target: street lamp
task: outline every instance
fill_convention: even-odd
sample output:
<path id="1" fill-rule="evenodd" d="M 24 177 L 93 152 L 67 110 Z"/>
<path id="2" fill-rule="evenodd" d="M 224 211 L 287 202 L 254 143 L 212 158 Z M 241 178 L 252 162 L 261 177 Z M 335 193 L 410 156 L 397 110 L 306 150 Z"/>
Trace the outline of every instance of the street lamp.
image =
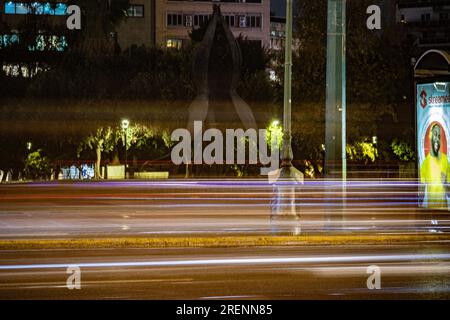
<path id="1" fill-rule="evenodd" d="M 125 119 L 123 119 L 121 125 L 122 129 L 124 130 L 124 134 L 125 152 L 125 180 L 127 177 L 127 165 L 128 161 L 127 156 L 127 132 L 129 125 L 129 120 Z"/>
<path id="2" fill-rule="evenodd" d="M 286 217 L 297 219 L 295 200 L 296 186 L 299 183 L 303 183 L 304 177 L 302 173 L 294 167 L 292 163 L 293 157 L 292 145 L 291 124 L 292 87 L 292 40 L 293 18 L 293 0 L 286 0 L 286 30 L 285 53 L 284 95 L 283 131 L 281 155 L 281 167 L 277 172 L 277 177 L 274 185 L 275 197 L 272 207 L 272 214 L 271 218 L 275 220 L 279 218 Z"/>
<path id="3" fill-rule="evenodd" d="M 284 103 L 283 126 L 283 134 L 281 156 L 281 165 L 280 178 L 283 179 L 293 180 L 299 182 L 303 182 L 303 174 L 292 165 L 293 155 L 292 147 L 291 122 L 292 89 L 292 44 L 293 22 L 293 0 L 286 0 L 286 30 L 285 53 L 284 93 Z"/>

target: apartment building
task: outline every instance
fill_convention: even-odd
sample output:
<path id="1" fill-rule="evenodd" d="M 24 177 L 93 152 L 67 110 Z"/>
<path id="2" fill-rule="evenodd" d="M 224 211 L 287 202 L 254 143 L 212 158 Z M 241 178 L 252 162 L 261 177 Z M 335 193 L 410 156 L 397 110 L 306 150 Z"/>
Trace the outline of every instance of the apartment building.
<path id="1" fill-rule="evenodd" d="M 263 45 L 270 47 L 270 0 L 140 0 L 130 0 L 130 6 L 126 13 L 126 18 L 117 28 L 113 34 L 122 49 L 126 49 L 132 46 L 150 46 L 157 45 L 167 47 L 180 47 L 189 40 L 189 32 L 207 22 L 212 13 L 212 3 L 220 4 L 224 16 L 236 37 L 240 35 L 254 41 L 259 41 Z M 10 26 L 14 33 L 14 26 L 19 24 L 27 15 L 32 14 L 42 15 L 46 19 L 52 23 L 59 24 L 65 24 L 66 18 L 67 0 L 60 0 L 56 2 L 38 1 L 31 3 L 31 9 L 27 3 L 20 1 L 10 1 L 0 0 L 0 22 Z"/>
<path id="2" fill-rule="evenodd" d="M 189 32 L 194 28 L 198 28 L 207 22 L 213 13 L 212 4 L 220 4 L 222 13 L 235 37 L 242 36 L 250 40 L 260 42 L 262 46 L 270 47 L 270 0 L 159 0 L 156 6 L 156 44 L 162 46 L 175 48 L 179 48 L 189 42 Z"/>
<path id="3" fill-rule="evenodd" d="M 284 47 L 285 42 L 286 24 L 286 19 L 287 18 L 283 17 L 272 16 L 270 19 L 270 49 L 278 51 L 278 50 L 282 50 Z"/>
<path id="4" fill-rule="evenodd" d="M 145 46 L 147 47 L 154 46 L 156 42 L 155 16 L 156 12 L 156 5 L 162 0 L 130 0 L 130 6 L 126 14 L 126 19 L 117 27 L 117 40 L 121 48 L 126 49 L 132 46 Z"/>
<path id="5" fill-rule="evenodd" d="M 414 39 L 417 46 L 423 48 L 450 48 L 450 0 L 397 0 L 397 10 L 396 19 L 398 23 L 404 24 L 407 34 Z"/>
<path id="6" fill-rule="evenodd" d="M 122 49 L 126 49 L 134 45 L 139 46 L 151 46 L 155 44 L 155 29 L 154 25 L 155 19 L 155 7 L 157 0 L 130 0 L 130 6 L 126 13 L 126 19 L 118 26 L 116 31 L 111 35 L 117 38 L 118 43 Z M 7 25 L 12 30 L 1 36 L 6 38 L 13 37 L 13 39 L 19 39 L 19 35 L 16 34 L 15 29 L 28 15 L 39 15 L 49 23 L 56 25 L 65 25 L 67 17 L 67 0 L 59 0 L 56 2 L 38 1 L 30 3 L 26 3 L 21 1 L 8 1 L 0 0 L 0 23 Z"/>

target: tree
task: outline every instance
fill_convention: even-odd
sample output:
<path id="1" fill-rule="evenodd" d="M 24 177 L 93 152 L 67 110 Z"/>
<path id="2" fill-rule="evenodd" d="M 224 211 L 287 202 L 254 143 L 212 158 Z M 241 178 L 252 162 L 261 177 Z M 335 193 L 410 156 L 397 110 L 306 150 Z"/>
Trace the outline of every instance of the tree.
<path id="1" fill-rule="evenodd" d="M 416 159 L 416 154 L 414 151 L 413 147 L 408 143 L 397 138 L 395 138 L 391 143 L 391 145 L 392 151 L 397 158 L 401 161 L 412 161 Z"/>
<path id="2" fill-rule="evenodd" d="M 108 153 L 114 150 L 116 142 L 116 135 L 114 131 L 111 127 L 99 127 L 96 132 L 89 135 L 81 142 L 78 148 L 78 158 L 80 155 L 86 149 L 95 151 L 96 157 L 95 174 L 94 178 L 98 179 L 102 178 L 100 171 L 101 162 L 102 156 L 102 152 Z"/>
<path id="3" fill-rule="evenodd" d="M 394 27 L 385 26 L 381 32 L 369 31 L 366 26 L 366 9 L 372 3 L 368 0 L 347 0 L 347 140 L 350 145 L 360 143 L 363 137 L 379 136 L 379 140 L 390 140 L 393 133 L 383 129 L 388 123 L 396 129 L 397 113 L 409 102 L 404 98 L 410 96 L 409 90 L 412 79 L 410 74 L 409 57 L 411 50 L 402 37 L 402 33 Z M 295 36 L 298 40 L 299 45 L 293 56 L 293 116 L 295 120 L 293 125 L 294 145 L 300 153 L 294 150 L 296 157 L 309 159 L 323 156 L 322 146 L 324 139 L 325 118 L 324 114 L 325 104 L 327 25 L 327 1 L 298 0 L 299 16 L 295 23 Z M 278 65 L 277 74 L 283 74 L 283 62 L 281 53 Z M 282 95 L 283 81 L 279 82 L 277 98 L 281 101 Z"/>
<path id="4" fill-rule="evenodd" d="M 131 152 L 134 162 L 138 159 L 147 160 L 152 160 L 162 158 L 164 158 L 170 154 L 169 148 L 174 144 L 171 140 L 169 132 L 165 130 L 160 131 L 153 128 L 150 128 L 144 125 L 136 123 L 136 124 L 131 125 L 127 132 L 127 144 L 126 148 Z"/>
<path id="5" fill-rule="evenodd" d="M 81 157 L 82 153 L 90 150 L 95 152 L 96 159 L 95 172 L 95 179 L 101 178 L 100 170 L 102 154 L 113 154 L 113 163 L 119 163 L 119 148 L 122 146 L 133 153 L 135 158 L 144 154 L 151 155 L 153 150 L 160 150 L 164 153 L 171 144 L 170 137 L 166 131 L 160 132 L 138 123 L 134 123 L 125 132 L 120 126 L 112 127 L 100 127 L 95 132 L 90 134 L 82 140 L 78 147 L 77 156 Z M 159 152 L 157 155 L 162 156 Z M 127 137 L 125 140 L 125 133 Z"/>
<path id="6" fill-rule="evenodd" d="M 126 18 L 126 12 L 130 5 L 129 0 L 78 0 L 74 1 L 69 1 L 68 4 L 74 4 L 79 6 L 82 10 L 82 32 L 73 32 L 75 43 L 73 45 L 89 56 L 94 56 L 100 54 L 113 54 L 117 45 L 114 38 L 111 38 L 111 34 L 115 32 L 115 28 Z"/>
<path id="7" fill-rule="evenodd" d="M 51 175 L 52 166 L 50 161 L 47 156 L 44 155 L 41 149 L 39 149 L 30 153 L 27 157 L 25 161 L 25 165 L 24 172 L 26 177 L 32 179 L 47 178 Z"/>

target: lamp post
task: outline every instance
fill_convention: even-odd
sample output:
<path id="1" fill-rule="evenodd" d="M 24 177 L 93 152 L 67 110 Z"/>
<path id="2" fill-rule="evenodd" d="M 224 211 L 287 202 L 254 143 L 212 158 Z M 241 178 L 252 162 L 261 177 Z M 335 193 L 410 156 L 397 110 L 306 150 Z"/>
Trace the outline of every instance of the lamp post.
<path id="1" fill-rule="evenodd" d="M 281 156 L 281 165 L 280 178 L 298 181 L 303 181 L 303 174 L 292 165 L 293 156 L 292 145 L 291 117 L 292 97 L 292 47 L 293 15 L 293 0 L 286 0 L 286 25 L 285 58 L 284 87 L 284 103 L 283 126 L 283 134 Z"/>
<path id="2" fill-rule="evenodd" d="M 292 87 L 292 41 L 293 19 L 293 0 L 286 0 L 286 30 L 285 53 L 284 95 L 283 131 L 281 155 L 281 168 L 278 170 L 275 185 L 274 183 L 275 198 L 272 203 L 272 212 L 271 219 L 277 220 L 279 218 L 292 218 L 297 219 L 295 196 L 297 183 L 303 183 L 304 177 L 302 173 L 294 167 L 292 163 L 293 157 L 292 145 L 291 124 Z"/>
<path id="3" fill-rule="evenodd" d="M 127 177 L 127 165 L 128 161 L 127 156 L 127 132 L 129 125 L 129 120 L 125 119 L 123 119 L 121 125 L 122 128 L 124 132 L 125 153 L 125 180 Z"/>

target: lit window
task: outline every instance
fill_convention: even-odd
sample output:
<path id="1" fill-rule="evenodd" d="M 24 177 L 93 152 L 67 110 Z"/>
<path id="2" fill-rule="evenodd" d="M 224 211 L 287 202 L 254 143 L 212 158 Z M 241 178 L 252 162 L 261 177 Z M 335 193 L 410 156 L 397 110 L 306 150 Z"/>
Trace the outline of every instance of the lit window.
<path id="1" fill-rule="evenodd" d="M 127 16 L 130 17 L 144 17 L 144 6 L 142 5 L 130 5 L 130 6 L 127 11 Z"/>
<path id="2" fill-rule="evenodd" d="M 46 41 L 44 36 L 42 35 L 38 35 L 36 38 L 36 43 L 35 48 L 31 49 L 30 47 L 30 50 L 35 51 L 32 49 L 36 49 L 38 51 L 44 51 L 46 47 Z"/>
<path id="3" fill-rule="evenodd" d="M 59 51 L 64 51 L 68 46 L 68 44 L 65 36 L 61 36 L 60 38 L 59 36 L 59 40 L 57 44 L 56 50 Z"/>
<path id="4" fill-rule="evenodd" d="M 50 15 L 67 15 L 67 5 L 64 3 L 60 3 L 40 2 L 16 2 L 10 1 L 5 3 L 5 14 L 21 14 L 23 15 L 28 14 L 43 15 L 41 14 Z"/>
<path id="5" fill-rule="evenodd" d="M 193 16 L 191 15 L 184 15 L 184 25 L 187 27 L 192 27 L 193 25 Z"/>
<path id="6" fill-rule="evenodd" d="M 166 43 L 166 47 L 168 48 L 177 49 L 181 49 L 182 47 L 182 40 L 178 39 L 167 39 Z"/>
<path id="7" fill-rule="evenodd" d="M 66 15 L 67 11 L 67 5 L 64 3 L 57 3 L 56 6 L 55 11 L 55 15 Z"/>
<path id="8" fill-rule="evenodd" d="M 42 3 L 36 2 L 35 2 L 31 4 L 31 12 L 34 14 L 42 15 L 44 10 Z"/>
<path id="9" fill-rule="evenodd" d="M 43 8 L 44 14 L 49 15 L 54 15 L 54 9 L 53 9 L 51 4 L 49 3 L 45 3 L 44 5 L 43 3 L 44 10 Z"/>
<path id="10" fill-rule="evenodd" d="M 239 27 L 242 28 L 246 28 L 247 26 L 247 21 L 246 16 L 240 16 L 239 19 Z"/>
<path id="11" fill-rule="evenodd" d="M 16 14 L 27 14 L 29 13 L 29 9 L 28 4 L 22 3 L 16 3 L 15 6 L 16 6 L 15 11 Z"/>
<path id="12" fill-rule="evenodd" d="M 9 38 L 10 45 L 11 44 L 15 44 L 19 43 L 19 36 L 16 34 L 12 34 Z"/>
<path id="13" fill-rule="evenodd" d="M 5 13 L 8 14 L 15 14 L 15 3 L 11 2 L 6 2 L 5 5 Z"/>

